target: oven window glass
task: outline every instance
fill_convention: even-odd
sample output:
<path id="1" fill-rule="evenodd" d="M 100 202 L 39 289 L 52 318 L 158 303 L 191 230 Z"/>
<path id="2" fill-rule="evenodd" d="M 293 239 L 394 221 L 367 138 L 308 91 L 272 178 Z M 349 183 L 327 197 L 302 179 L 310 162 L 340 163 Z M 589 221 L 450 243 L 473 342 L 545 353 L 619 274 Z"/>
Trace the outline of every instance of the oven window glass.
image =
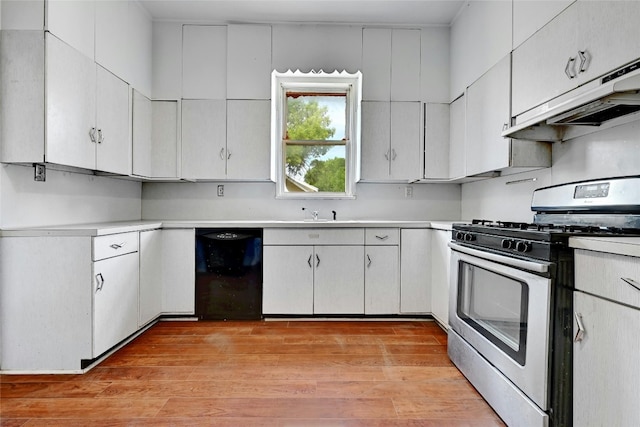
<path id="1" fill-rule="evenodd" d="M 518 363 L 524 367 L 525 361 L 527 329 L 528 287 L 526 283 L 465 262 L 460 262 L 458 299 L 457 304 L 457 316 L 475 329 Z"/>

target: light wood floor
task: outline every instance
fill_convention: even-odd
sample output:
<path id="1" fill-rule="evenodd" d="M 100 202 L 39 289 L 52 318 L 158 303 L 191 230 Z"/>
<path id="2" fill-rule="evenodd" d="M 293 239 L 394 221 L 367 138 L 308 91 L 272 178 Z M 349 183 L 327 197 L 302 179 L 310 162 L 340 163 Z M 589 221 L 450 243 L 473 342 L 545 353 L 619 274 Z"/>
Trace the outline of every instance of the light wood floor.
<path id="1" fill-rule="evenodd" d="M 452 364 L 446 354 L 446 334 L 433 322 L 268 321 L 264 322 L 160 322 L 85 375 L 1 375 L 0 426 L 236 426 L 504 426 L 499 418 Z"/>

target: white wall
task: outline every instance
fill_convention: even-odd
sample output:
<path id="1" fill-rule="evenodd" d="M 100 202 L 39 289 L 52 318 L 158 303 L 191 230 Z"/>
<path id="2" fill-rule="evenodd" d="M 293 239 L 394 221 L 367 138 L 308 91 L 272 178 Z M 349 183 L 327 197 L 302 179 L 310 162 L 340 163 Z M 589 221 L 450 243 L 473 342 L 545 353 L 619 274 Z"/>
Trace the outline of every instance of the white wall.
<path id="1" fill-rule="evenodd" d="M 493 220 L 532 222 L 533 214 L 530 209 L 531 197 L 534 189 L 546 186 L 584 180 L 633 175 L 640 175 L 640 120 L 600 132 L 595 133 L 561 143 L 554 143 L 552 151 L 552 168 L 534 172 L 506 176 L 462 185 L 462 198 L 461 215 L 463 219 L 481 218 Z M 519 180 L 526 180 L 536 178 L 536 182 L 507 183 Z"/>
<path id="2" fill-rule="evenodd" d="M 56 171 L 48 169 L 45 182 L 35 182 L 33 178 L 33 168 L 15 165 L 0 165 L 0 228 L 36 226 L 128 220 L 139 220 L 141 216 L 141 183 L 137 182 L 90 175 Z"/>
<path id="3" fill-rule="evenodd" d="M 357 198 L 353 200 L 316 200 L 302 201 L 275 199 L 275 186 L 272 182 L 254 183 L 224 182 L 225 189 L 223 198 L 215 196 L 218 183 L 144 183 L 142 195 L 142 219 L 209 220 L 219 219 L 230 220 L 302 220 L 304 215 L 302 207 L 312 210 L 320 210 L 320 218 L 331 218 L 331 210 L 337 210 L 338 219 L 372 219 L 419 220 L 460 219 L 460 185 L 413 184 L 413 198 L 405 198 L 405 184 L 357 184 Z"/>

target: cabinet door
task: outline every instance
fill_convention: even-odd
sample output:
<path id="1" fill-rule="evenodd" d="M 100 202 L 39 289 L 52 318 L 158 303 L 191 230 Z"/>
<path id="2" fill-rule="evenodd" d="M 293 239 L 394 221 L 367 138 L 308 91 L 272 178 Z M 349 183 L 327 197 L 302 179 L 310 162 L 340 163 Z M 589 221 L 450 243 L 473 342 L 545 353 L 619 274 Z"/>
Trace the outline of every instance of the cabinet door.
<path id="1" fill-rule="evenodd" d="M 129 45 L 132 41 L 129 31 L 129 1 L 96 1 L 95 6 L 95 61 L 116 75 L 123 79 L 127 79 L 128 57 L 128 49 Z"/>
<path id="2" fill-rule="evenodd" d="M 516 116 L 557 96 L 577 86 L 578 78 L 570 79 L 565 74 L 565 66 L 571 57 L 575 58 L 577 54 L 578 19 L 577 2 L 566 9 L 547 25 L 513 51 L 512 88 L 512 116 Z"/>
<path id="3" fill-rule="evenodd" d="M 132 136 L 132 175 L 151 177 L 151 164 L 152 142 L 151 136 L 152 128 L 151 124 L 152 110 L 151 100 L 135 89 L 132 92 Z"/>
<path id="4" fill-rule="evenodd" d="M 162 234 L 163 230 L 150 230 L 140 232 L 139 257 L 140 280 L 139 287 L 139 307 L 138 326 L 141 327 L 158 317 L 162 311 Z"/>
<path id="5" fill-rule="evenodd" d="M 71 0 L 69 1 L 46 1 L 46 29 L 60 39 L 80 52 L 87 58 L 94 60 L 95 45 L 94 44 L 96 0 Z"/>
<path id="6" fill-rule="evenodd" d="M 400 309 L 401 313 L 427 313 L 431 312 L 431 276 L 430 272 L 431 256 L 430 252 L 431 246 L 431 236 L 428 229 L 401 229 L 401 259 L 400 263 L 401 267 L 401 292 Z"/>
<path id="7" fill-rule="evenodd" d="M 271 108 L 269 100 L 227 100 L 227 178 L 245 180 L 268 180 L 270 176 L 270 153 L 271 149 L 270 132 L 271 123 L 270 118 Z"/>
<path id="8" fill-rule="evenodd" d="M 420 136 L 420 102 L 391 102 L 390 110 L 391 114 L 391 139 L 390 166 L 390 180 L 406 180 L 420 178 L 423 176 L 421 164 L 422 154 Z"/>
<path id="9" fill-rule="evenodd" d="M 89 169 L 96 169 L 96 143 L 92 142 L 90 135 L 95 126 L 96 102 L 96 67 L 94 62 L 79 52 L 50 34 L 46 34 L 46 143 L 46 161 L 59 164 Z"/>
<path id="10" fill-rule="evenodd" d="M 169 229 L 162 232 L 162 311 L 166 314 L 194 314 L 195 310 L 195 234 L 194 229 Z"/>
<path id="11" fill-rule="evenodd" d="M 410 29 L 392 29 L 391 61 L 391 101 L 420 101 L 420 96 L 421 44 L 421 34 L 420 30 Z"/>
<path id="12" fill-rule="evenodd" d="M 226 100 L 182 100 L 182 176 L 191 179 L 224 179 L 226 175 L 226 162 L 228 155 L 226 147 Z"/>
<path id="13" fill-rule="evenodd" d="M 391 132 L 390 122 L 391 106 L 389 102 L 372 102 L 362 102 L 361 108 L 362 112 L 361 118 L 362 122 L 361 129 L 361 177 L 365 180 L 386 180 L 389 178 L 390 156 L 391 148 L 390 144 Z"/>
<path id="14" fill-rule="evenodd" d="M 425 161 L 424 174 L 425 178 L 449 178 L 449 172 L 450 120 L 450 108 L 449 104 L 444 104 L 424 103 L 425 113 L 425 140 L 424 163 Z"/>
<path id="15" fill-rule="evenodd" d="M 640 353 L 640 341 L 637 336 L 640 329 L 640 310 L 621 305 L 580 292 L 574 292 L 574 311 L 581 315 L 585 332 L 581 341 L 574 343 L 573 366 L 573 421 L 575 426 L 602 426 L 606 425 L 627 426 L 640 425 L 640 408 L 636 398 L 640 392 L 640 370 L 636 359 Z"/>
<path id="16" fill-rule="evenodd" d="M 513 1 L 513 48 L 516 48 L 554 18 L 575 0 L 559 0 L 551 1 L 525 0 Z"/>
<path id="17" fill-rule="evenodd" d="M 93 335 L 93 357 L 98 356 L 137 330 L 138 324 L 138 252 L 94 262 L 93 288 L 94 292 Z"/>
<path id="18" fill-rule="evenodd" d="M 314 314 L 364 314 L 364 271 L 362 262 L 364 253 L 364 246 L 316 246 L 314 258 L 315 265 L 314 280 Z"/>
<path id="19" fill-rule="evenodd" d="M 131 173 L 131 151 L 129 121 L 129 85 L 102 67 L 96 66 L 97 74 L 96 78 L 97 86 L 96 111 L 97 139 L 96 170 L 126 175 Z"/>
<path id="20" fill-rule="evenodd" d="M 501 133 L 505 125 L 509 123 L 510 115 L 510 55 L 506 55 L 502 60 L 468 88 L 466 95 L 467 100 L 465 149 L 466 153 L 466 175 L 470 176 L 507 167 L 509 166 L 510 145 L 509 140 L 502 137 Z"/>
<path id="21" fill-rule="evenodd" d="M 578 9 L 579 19 L 579 43 L 574 54 L 578 55 L 577 50 L 586 50 L 591 57 L 589 63 L 585 65 L 586 70 L 580 74 L 582 80 L 586 82 L 621 66 L 638 59 L 640 55 L 640 27 L 637 22 L 640 17 L 640 1 L 588 1 L 584 2 L 580 1 L 576 5 Z"/>
<path id="22" fill-rule="evenodd" d="M 226 26 L 184 25 L 183 30 L 182 73 L 182 99 L 226 99 L 226 86 L 227 78 L 226 73 L 227 39 Z"/>
<path id="23" fill-rule="evenodd" d="M 400 293 L 399 278 L 399 250 L 398 246 L 365 246 L 365 314 L 398 314 L 400 309 L 399 304 Z"/>
<path id="24" fill-rule="evenodd" d="M 362 99 L 368 101 L 389 101 L 391 92 L 391 29 L 369 28 L 364 28 L 362 37 L 363 41 L 362 64 L 363 79 L 362 84 Z"/>
<path id="25" fill-rule="evenodd" d="M 227 32 L 228 47 L 227 54 L 227 99 L 259 99 L 268 100 L 271 96 L 271 27 L 267 25 L 227 25 Z"/>
<path id="26" fill-rule="evenodd" d="M 263 314 L 287 314 L 308 315 L 313 314 L 313 302 L 314 294 L 313 278 L 314 254 L 312 246 L 264 246 L 263 251 Z"/>
<path id="27" fill-rule="evenodd" d="M 178 101 L 152 101 L 152 123 L 150 160 L 151 162 L 151 173 L 150 177 L 165 178 L 173 178 L 178 177 Z"/>
<path id="28" fill-rule="evenodd" d="M 448 246 L 448 243 L 451 239 L 451 232 L 443 230 L 431 230 L 432 237 L 431 254 L 431 309 L 433 317 L 442 325 L 448 326 L 449 296 L 449 281 L 450 259 L 451 250 Z"/>
<path id="29" fill-rule="evenodd" d="M 465 148 L 466 116 L 466 98 L 462 96 L 450 104 L 450 126 L 449 165 L 449 178 L 459 178 L 465 176 L 466 162 Z"/>

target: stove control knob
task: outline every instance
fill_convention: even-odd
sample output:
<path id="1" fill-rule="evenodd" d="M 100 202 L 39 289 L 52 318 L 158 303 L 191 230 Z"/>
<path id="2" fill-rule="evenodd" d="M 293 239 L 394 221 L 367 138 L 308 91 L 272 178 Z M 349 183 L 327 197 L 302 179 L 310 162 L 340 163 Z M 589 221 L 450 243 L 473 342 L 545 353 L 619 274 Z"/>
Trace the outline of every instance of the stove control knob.
<path id="1" fill-rule="evenodd" d="M 515 241 L 514 241 L 510 239 L 503 239 L 501 242 L 501 244 L 502 248 L 507 249 L 514 249 L 515 245 Z"/>
<path id="2" fill-rule="evenodd" d="M 519 252 L 530 252 L 532 249 L 532 245 L 530 242 L 522 241 L 517 241 L 515 249 Z"/>
<path id="3" fill-rule="evenodd" d="M 464 237 L 464 241 L 471 242 L 476 240 L 476 236 L 470 233 L 465 233 Z"/>
<path id="4" fill-rule="evenodd" d="M 455 235 L 455 239 L 458 240 L 464 240 L 464 233 L 460 231 L 457 231 Z"/>

